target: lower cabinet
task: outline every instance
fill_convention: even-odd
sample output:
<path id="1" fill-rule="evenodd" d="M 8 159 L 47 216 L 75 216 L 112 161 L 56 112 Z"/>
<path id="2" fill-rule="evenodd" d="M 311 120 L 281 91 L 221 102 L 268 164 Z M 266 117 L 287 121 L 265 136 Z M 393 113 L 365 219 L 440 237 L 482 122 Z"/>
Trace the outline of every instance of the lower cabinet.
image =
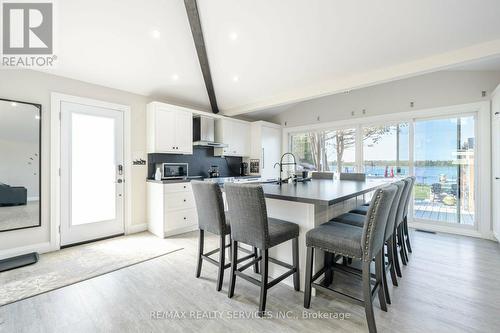
<path id="1" fill-rule="evenodd" d="M 181 183 L 167 184 L 147 182 L 148 206 L 148 230 L 152 233 L 162 238 L 196 230 L 198 226 L 198 218 L 193 194 L 190 183 Z"/>

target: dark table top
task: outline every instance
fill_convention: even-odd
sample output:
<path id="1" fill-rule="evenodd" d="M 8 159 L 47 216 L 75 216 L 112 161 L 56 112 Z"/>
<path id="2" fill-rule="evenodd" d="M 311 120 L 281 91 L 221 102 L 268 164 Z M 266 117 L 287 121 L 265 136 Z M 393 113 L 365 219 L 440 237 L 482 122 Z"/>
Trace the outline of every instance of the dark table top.
<path id="1" fill-rule="evenodd" d="M 339 180 L 313 180 L 295 184 L 284 184 L 280 185 L 272 184 L 262 184 L 266 198 L 268 198 L 324 205 L 332 205 L 346 200 L 375 190 L 380 187 L 393 182 L 388 180 L 371 180 L 361 181 Z"/>

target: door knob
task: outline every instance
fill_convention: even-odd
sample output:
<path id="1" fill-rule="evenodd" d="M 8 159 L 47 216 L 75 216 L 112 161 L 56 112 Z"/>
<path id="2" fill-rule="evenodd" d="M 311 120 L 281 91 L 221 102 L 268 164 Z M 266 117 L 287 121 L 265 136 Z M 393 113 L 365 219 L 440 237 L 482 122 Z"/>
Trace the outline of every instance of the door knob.
<path id="1" fill-rule="evenodd" d="M 118 179 L 117 182 L 119 184 L 123 183 L 123 179 Z"/>
<path id="2" fill-rule="evenodd" d="M 496 180 L 500 180 L 500 177 L 495 177 Z"/>

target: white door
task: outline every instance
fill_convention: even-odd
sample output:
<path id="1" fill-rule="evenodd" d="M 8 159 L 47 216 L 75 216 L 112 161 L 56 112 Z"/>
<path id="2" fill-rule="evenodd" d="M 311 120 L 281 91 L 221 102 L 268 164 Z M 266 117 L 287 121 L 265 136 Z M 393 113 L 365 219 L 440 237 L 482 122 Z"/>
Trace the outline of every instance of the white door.
<path id="1" fill-rule="evenodd" d="M 497 203 L 499 202 L 500 198 L 500 85 L 495 91 L 495 93 L 492 99 L 492 109 L 493 113 L 492 120 L 492 158 L 493 194 L 492 207 L 493 205 L 493 229 L 496 238 L 500 241 L 500 208 Z"/>
<path id="2" fill-rule="evenodd" d="M 281 154 L 281 130 L 277 128 L 262 126 L 262 144 L 261 177 L 265 179 L 274 179 L 279 177 L 279 168 L 274 168 L 274 164 L 280 162 Z"/>
<path id="3" fill-rule="evenodd" d="M 68 102 L 61 102 L 61 246 L 83 242 L 124 233 L 124 220 L 123 137 L 124 120 L 122 111 Z"/>

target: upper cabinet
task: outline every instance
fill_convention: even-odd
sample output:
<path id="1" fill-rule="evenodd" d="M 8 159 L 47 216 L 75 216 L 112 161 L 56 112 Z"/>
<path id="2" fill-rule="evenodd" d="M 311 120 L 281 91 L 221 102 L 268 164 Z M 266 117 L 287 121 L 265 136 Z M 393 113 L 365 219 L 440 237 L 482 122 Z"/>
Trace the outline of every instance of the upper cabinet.
<path id="1" fill-rule="evenodd" d="M 216 119 L 215 124 L 215 141 L 224 143 L 228 147 L 214 149 L 214 156 L 231 156 L 246 157 L 250 156 L 250 123 L 242 121 L 223 118 L 224 119 Z"/>
<path id="2" fill-rule="evenodd" d="M 148 153 L 193 154 L 192 130 L 193 114 L 187 109 L 172 105 L 155 102 L 147 104 L 147 147 Z"/>

